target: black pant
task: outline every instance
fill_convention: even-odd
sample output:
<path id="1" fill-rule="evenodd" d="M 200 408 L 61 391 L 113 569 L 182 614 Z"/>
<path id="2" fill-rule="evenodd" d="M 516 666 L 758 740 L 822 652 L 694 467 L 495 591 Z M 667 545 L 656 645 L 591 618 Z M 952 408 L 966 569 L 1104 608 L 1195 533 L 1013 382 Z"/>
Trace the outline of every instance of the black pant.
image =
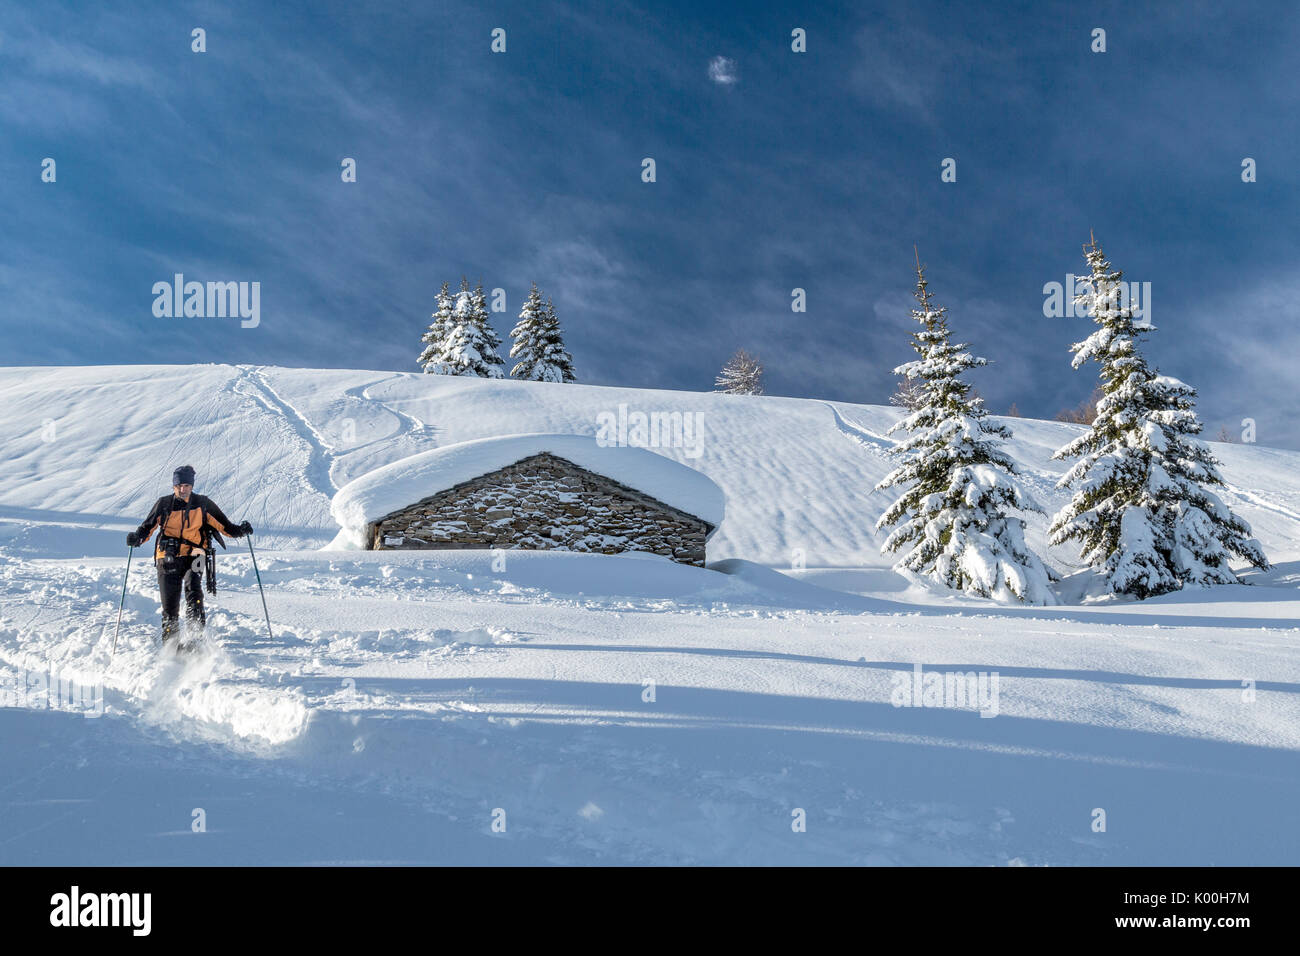
<path id="1" fill-rule="evenodd" d="M 186 616 L 188 620 L 205 624 L 205 614 L 203 604 L 203 560 L 201 556 L 165 558 L 158 563 L 158 579 L 161 596 L 164 621 L 175 621 L 178 615 L 182 586 L 184 586 L 186 602 Z"/>

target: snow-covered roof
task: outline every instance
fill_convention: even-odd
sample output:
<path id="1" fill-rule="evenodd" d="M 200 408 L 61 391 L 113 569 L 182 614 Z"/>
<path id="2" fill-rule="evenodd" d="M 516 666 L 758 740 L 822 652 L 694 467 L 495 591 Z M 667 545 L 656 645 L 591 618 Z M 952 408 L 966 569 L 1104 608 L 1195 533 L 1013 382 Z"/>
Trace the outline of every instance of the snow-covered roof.
<path id="1" fill-rule="evenodd" d="M 475 440 L 446 446 L 398 460 L 359 477 L 341 488 L 332 499 L 331 513 L 340 526 L 359 543 L 364 540 L 366 525 L 447 489 L 541 453 L 549 453 L 647 495 L 663 503 L 697 517 L 716 528 L 721 524 L 725 510 L 724 493 L 710 478 L 688 466 L 642 447 L 602 446 L 592 437 L 567 434 L 521 434 Z"/>

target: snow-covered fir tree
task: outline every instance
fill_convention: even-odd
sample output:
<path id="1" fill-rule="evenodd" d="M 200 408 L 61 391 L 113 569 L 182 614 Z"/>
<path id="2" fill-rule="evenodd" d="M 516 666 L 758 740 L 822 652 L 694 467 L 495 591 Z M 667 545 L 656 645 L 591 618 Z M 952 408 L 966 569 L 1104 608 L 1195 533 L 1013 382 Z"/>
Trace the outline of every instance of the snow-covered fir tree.
<path id="1" fill-rule="evenodd" d="M 997 446 L 1012 435 L 1007 427 L 989 421 L 981 399 L 970 395 L 971 386 L 961 380 L 962 372 L 988 363 L 966 351 L 967 345 L 951 343 L 945 309 L 934 304 L 918 257 L 916 297 L 921 307 L 910 312 L 922 327 L 912 335 L 912 346 L 921 358 L 893 370 L 920 388 L 924 403 L 889 429 L 909 434 L 891 450 L 904 461 L 876 486 L 877 490 L 906 485 L 906 490 L 878 520 L 877 530 L 897 524 L 882 546 L 885 553 L 907 549 L 894 568 L 922 575 L 951 588 L 1000 600 L 1039 604 L 1057 603 L 1050 587 L 1051 573 L 1024 542 L 1025 521 L 1008 511 L 1043 511 L 1015 478 L 1015 464 Z"/>
<path id="2" fill-rule="evenodd" d="M 449 283 L 444 282 L 437 298 L 437 309 L 432 316 L 432 322 L 420 339 L 425 345 L 418 361 L 426 373 L 435 374 L 448 374 L 447 368 L 440 358 L 446 346 L 446 341 L 454 320 L 453 311 L 453 299 L 449 291 Z"/>
<path id="3" fill-rule="evenodd" d="M 512 344 L 509 355 L 519 360 L 510 372 L 513 377 L 527 380 L 566 383 L 575 381 L 571 355 L 564 346 L 562 330 L 550 298 L 543 304 L 540 291 L 534 283 L 521 311 L 518 322 L 511 332 Z"/>
<path id="4" fill-rule="evenodd" d="M 725 364 L 715 381 L 717 391 L 730 394 L 761 395 L 763 391 L 762 381 L 763 367 L 757 358 L 742 348 L 737 350 Z"/>
<path id="5" fill-rule="evenodd" d="M 491 325 L 481 284 L 471 293 L 467 279 L 463 278 L 461 289 L 457 296 L 443 349 L 434 361 L 445 370 L 442 374 L 496 378 L 504 378 L 504 363 L 498 352 L 501 340 Z"/>
<path id="6" fill-rule="evenodd" d="M 572 358 L 563 342 L 563 333 L 552 300 L 548 296 L 546 305 L 547 327 L 547 335 L 542 360 L 542 365 L 548 377 L 542 380 L 566 382 L 574 382 L 576 378 L 572 365 Z"/>
<path id="7" fill-rule="evenodd" d="M 534 282 L 521 310 L 517 323 L 510 333 L 512 343 L 509 356 L 520 360 L 511 370 L 512 377 L 532 380 L 540 349 L 539 344 L 546 317 L 544 304 L 540 290 Z"/>
<path id="8" fill-rule="evenodd" d="M 482 345 L 479 350 L 487 367 L 488 374 L 484 377 L 501 378 L 505 377 L 505 363 L 499 352 L 503 341 L 493 326 L 481 279 L 471 295 L 471 322 Z"/>
<path id="9" fill-rule="evenodd" d="M 1140 336 L 1153 327 L 1135 325 L 1132 309 L 1121 301 L 1122 272 L 1113 270 L 1095 239 L 1083 248 L 1091 273 L 1086 289 L 1075 297 L 1099 328 L 1084 341 L 1071 345 L 1075 369 L 1090 359 L 1099 362 L 1102 393 L 1090 429 L 1055 453 L 1054 459 L 1080 458 L 1057 485 L 1074 490 L 1073 499 L 1053 518 L 1049 540 L 1054 544 L 1079 540 L 1082 560 L 1102 573 L 1111 591 L 1145 598 L 1185 587 L 1238 582 L 1228 563 L 1234 555 L 1261 569 L 1269 565 L 1248 524 L 1230 511 L 1206 486 L 1224 486 L 1216 461 L 1204 443 L 1194 437 L 1203 429 L 1194 411 L 1195 390 L 1177 379 L 1157 374 L 1140 352 Z"/>

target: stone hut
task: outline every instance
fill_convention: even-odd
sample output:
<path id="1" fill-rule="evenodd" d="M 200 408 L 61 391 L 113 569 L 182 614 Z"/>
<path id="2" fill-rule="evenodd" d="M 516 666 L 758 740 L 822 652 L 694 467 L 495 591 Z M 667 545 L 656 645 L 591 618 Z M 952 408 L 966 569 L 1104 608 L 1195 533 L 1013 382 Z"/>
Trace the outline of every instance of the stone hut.
<path id="1" fill-rule="evenodd" d="M 333 511 L 354 546 L 369 549 L 488 549 L 563 550 L 611 554 L 630 551 L 658 554 L 679 562 L 704 567 L 707 541 L 722 520 L 723 494 L 708 477 L 684 464 L 642 448 L 599 446 L 594 438 L 568 435 L 525 435 L 480 440 L 437 449 L 388 465 L 349 484 L 334 498 Z"/>

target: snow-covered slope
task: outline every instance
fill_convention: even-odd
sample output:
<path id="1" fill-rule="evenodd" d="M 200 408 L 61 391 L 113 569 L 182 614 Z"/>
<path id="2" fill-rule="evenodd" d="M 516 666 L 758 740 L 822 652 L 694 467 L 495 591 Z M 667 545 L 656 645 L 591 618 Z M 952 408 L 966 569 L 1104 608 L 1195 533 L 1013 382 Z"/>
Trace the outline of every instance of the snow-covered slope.
<path id="1" fill-rule="evenodd" d="M 323 547 L 338 533 L 329 502 L 338 488 L 374 469 L 415 453 L 475 439 L 526 433 L 597 434 L 599 417 L 620 410 L 700 415 L 704 427 L 699 446 L 653 449 L 709 476 L 726 496 L 726 519 L 710 543 L 709 560 L 735 557 L 785 570 L 801 562 L 808 567 L 888 568 L 874 525 L 891 496 L 871 490 L 890 468 L 886 430 L 899 416 L 896 408 L 796 399 L 471 379 L 407 373 L 207 365 L 0 369 L 0 442 L 7 464 L 0 476 L 0 518 L 77 523 L 126 531 L 168 487 L 174 465 L 188 462 L 198 470 L 197 489 L 257 527 L 264 546 Z M 1215 445 L 1231 488 L 1224 500 L 1247 519 L 1275 562 L 1300 559 L 1300 453 L 1247 445 Z M 1026 471 L 1027 484 L 1050 512 L 1066 499 L 1053 485 L 1066 466 L 1049 458 L 1080 426 L 1023 419 L 1005 419 L 1016 433 L 1010 452 Z M 1074 550 L 1044 548 L 1045 518 L 1031 516 L 1029 540 L 1060 571 L 1074 567 Z M 119 554 L 121 535 L 85 534 L 68 550 L 89 555 Z"/>
<path id="2" fill-rule="evenodd" d="M 918 588 L 891 572 L 872 527 L 888 499 L 870 490 L 889 468 L 891 408 L 805 400 L 445 378 L 404 373 L 211 366 L 0 369 L 0 706 L 0 745 L 9 775 L 0 790 L 0 863 L 616 862 L 791 863 L 1295 863 L 1300 841 L 1292 810 L 1300 796 L 1300 454 L 1255 446 L 1215 445 L 1231 488 L 1223 498 L 1252 525 L 1277 568 L 1243 584 L 1134 602 L 1083 603 L 1086 574 L 1065 578 L 1060 608 L 1010 608 Z M 589 436 L 621 410 L 702 415 L 701 442 L 652 450 L 702 474 L 725 494 L 725 514 L 703 570 L 652 557 L 510 552 L 503 567 L 487 552 L 347 552 L 323 550 L 338 530 L 329 501 L 350 480 L 408 456 L 472 440 L 530 432 Z M 183 663 L 157 654 L 157 583 L 147 557 L 132 564 L 117 652 L 109 657 L 125 562 L 124 538 L 182 462 L 197 467 L 199 487 L 235 518 L 251 520 L 274 633 L 268 635 L 251 560 L 241 541 L 218 561 L 218 593 L 208 600 L 212 653 Z M 1051 456 L 1077 426 L 1011 418 L 1026 483 L 1050 511 L 1062 501 Z M 961 706 L 902 706 L 915 680 L 932 673 L 997 676 L 996 715 Z M 1074 568 L 1071 550 L 1044 550 L 1058 571 Z M 1041 550 L 1045 518 L 1030 516 L 1030 544 Z M 193 808 L 205 808 L 208 833 L 191 830 Z M 90 689 L 69 702 L 49 686 Z M 1107 810 L 1108 831 L 1093 830 L 1095 808 Z"/>

